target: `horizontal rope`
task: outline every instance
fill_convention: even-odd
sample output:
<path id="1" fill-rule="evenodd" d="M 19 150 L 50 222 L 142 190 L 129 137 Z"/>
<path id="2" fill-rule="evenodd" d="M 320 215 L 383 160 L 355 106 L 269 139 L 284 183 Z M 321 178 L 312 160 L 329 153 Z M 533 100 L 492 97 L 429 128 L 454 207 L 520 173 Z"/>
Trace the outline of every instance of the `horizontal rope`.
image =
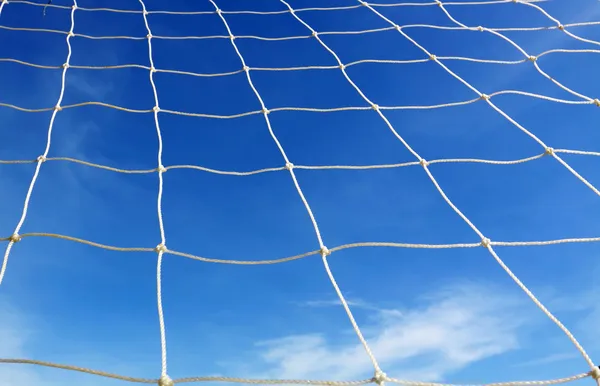
<path id="1" fill-rule="evenodd" d="M 312 35 L 302 35 L 275 37 L 268 37 L 252 35 L 234 35 L 234 39 L 249 39 L 267 41 L 284 41 L 304 39 L 309 39 L 313 37 Z M 152 35 L 152 39 L 173 40 L 199 40 L 222 39 L 232 39 L 229 35 L 180 36 Z M 325 31 L 317 33 L 320 35 L 354 35 L 376 33 L 395 30 L 397 27 L 382 27 L 382 28 L 348 31 Z M 559 29 L 555 24 L 551 26 L 535 27 L 507 27 L 491 28 L 485 27 L 486 30 L 498 32 L 528 32 Z M 108 35 L 104 36 L 99 36 L 75 33 L 71 36 L 94 40 L 108 40 L 112 39 L 131 40 L 147 40 L 147 36 Z M 400 29 L 421 28 L 448 30 L 479 31 L 474 27 L 469 27 L 447 26 L 424 24 L 411 24 L 407 25 L 399 25 Z M 0 29 L 16 31 L 31 32 L 41 32 L 68 35 L 70 31 L 52 29 L 6 26 L 0 25 Z M 587 22 L 564 24 L 563 27 L 568 28 L 600 25 L 600 21 Z"/>
<path id="2" fill-rule="evenodd" d="M 188 11 L 148 10 L 148 14 L 194 15 L 212 15 L 218 13 L 215 11 Z M 333 11 L 357 9 L 364 6 L 360 5 L 341 6 L 335 7 L 314 7 L 294 9 L 294 12 L 321 11 Z M 107 8 L 95 8 L 77 7 L 78 11 L 100 12 L 98 11 L 121 13 L 142 14 L 142 10 L 134 10 Z M 443 3 L 447 5 L 465 6 L 472 5 L 489 5 L 512 2 L 512 0 L 489 0 L 476 2 L 468 1 Z M 71 10 L 71 7 L 57 4 L 44 4 L 26 0 L 10 0 L 9 3 L 29 5 L 42 7 L 46 6 L 51 8 L 67 10 Z M 222 14 L 244 14 L 267 15 L 273 15 L 290 13 L 290 10 L 272 11 L 229 11 L 223 10 Z M 416 3 L 398 2 L 400 3 L 387 4 L 367 3 L 373 7 L 390 7 L 413 6 L 436 6 L 437 2 L 420 3 Z"/>
<path id="3" fill-rule="evenodd" d="M 513 65 L 525 63 L 530 61 L 529 59 L 513 60 L 501 60 L 476 58 L 453 56 L 435 56 L 439 60 L 451 60 L 464 61 L 488 64 L 500 64 Z M 351 62 L 343 65 L 346 68 L 353 66 L 364 64 L 411 64 L 424 63 L 430 61 L 430 57 L 420 59 L 398 60 L 374 59 L 364 59 Z M 249 67 L 249 71 L 293 71 L 316 70 L 339 70 L 339 66 L 335 65 L 321 66 L 318 65 L 314 66 L 272 67 Z M 188 71 L 161 69 L 154 69 L 158 73 L 166 73 L 199 77 L 217 77 L 234 75 L 243 73 L 245 69 L 216 73 L 200 73 Z M 82 65 L 70 65 L 69 67 L 73 69 L 98 70 L 109 70 L 114 69 L 137 68 L 148 71 L 151 67 L 138 64 L 122 64 L 120 65 L 94 66 Z M 63 65 L 47 65 L 39 64 L 12 58 L 0 58 L 0 62 L 10 62 L 22 65 L 43 69 L 62 70 Z M 536 56 L 538 59 L 546 55 L 556 53 L 587 53 L 600 54 L 600 50 L 596 49 L 551 49 L 541 53 Z"/>
<path id="4" fill-rule="evenodd" d="M 559 103 L 575 105 L 593 105 L 600 106 L 599 100 L 566 100 L 533 93 L 515 90 L 502 90 L 484 96 L 488 99 L 474 98 L 469 100 L 431 105 L 412 105 L 390 106 L 376 106 L 380 110 L 423 110 L 453 107 L 475 103 L 481 100 L 489 101 L 492 97 L 509 94 L 525 96 Z M 279 107 L 268 110 L 267 113 L 271 113 L 287 111 L 312 112 L 325 113 L 348 111 L 364 111 L 374 109 L 370 106 L 349 106 L 345 107 L 320 108 L 308 107 Z M 201 113 L 185 112 L 160 108 L 159 113 L 193 117 L 217 119 L 233 119 L 265 113 L 264 111 L 260 110 L 249 111 L 235 114 L 224 115 Z M 60 106 L 60 109 L 67 109 L 88 106 L 100 106 L 131 113 L 154 113 L 154 108 L 144 109 L 135 109 L 107 103 L 94 101 L 87 101 L 68 105 Z M 0 107 L 6 107 L 23 112 L 32 113 L 38 113 L 52 111 L 58 107 L 30 108 L 24 107 L 8 103 L 0 102 Z"/>
<path id="5" fill-rule="evenodd" d="M 361 170 L 398 168 L 412 166 L 421 166 L 418 161 L 411 161 L 402 163 L 384 164 L 354 165 L 293 165 L 294 169 L 311 170 Z M 164 166 L 165 171 L 179 169 L 188 169 L 197 170 L 220 175 L 241 176 L 248 176 L 272 172 L 287 170 L 285 166 L 264 168 L 245 171 L 234 171 L 215 169 L 197 165 L 183 164 L 179 165 Z M 496 165 L 514 165 L 533 161 L 541 158 L 550 155 L 547 151 L 539 154 L 528 157 L 510 160 L 499 160 L 468 158 L 452 158 L 427 160 L 428 164 L 453 163 L 478 163 Z M 69 157 L 46 157 L 43 162 L 52 162 L 61 161 L 75 163 L 95 168 L 126 174 L 147 174 L 159 172 L 159 168 L 143 169 L 126 169 L 109 166 Z M 600 152 L 565 149 L 552 149 L 553 153 L 560 153 L 593 156 L 600 156 Z M 0 164 L 31 164 L 39 162 L 37 158 L 26 160 L 0 160 Z"/>
<path id="6" fill-rule="evenodd" d="M 183 383 L 202 382 L 220 382 L 250 384 L 267 384 L 271 385 L 282 384 L 349 386 L 364 385 L 377 382 L 375 378 L 365 380 L 345 381 L 312 380 L 290 379 L 258 379 L 218 376 L 207 376 L 203 377 L 190 377 L 175 379 L 173 380 L 175 384 Z M 591 372 L 587 372 L 568 377 L 548 380 L 530 381 L 513 381 L 472 385 L 426 382 L 402 380 L 385 376 L 382 380 L 394 383 L 410 386 L 532 386 L 553 385 L 576 381 L 591 376 Z M 157 384 L 159 380 L 126 376 L 87 368 L 50 362 L 27 359 L 9 358 L 0 358 L 0 363 L 17 364 L 25 364 L 41 366 L 73 371 L 115 379 L 137 383 L 152 384 Z"/>
<path id="7" fill-rule="evenodd" d="M 368 247 L 385 248 L 424 249 L 449 249 L 470 248 L 483 247 L 482 242 L 470 243 L 434 244 L 387 242 L 358 242 L 340 245 L 329 249 L 331 253 L 347 249 L 364 248 Z M 315 250 L 291 256 L 273 259 L 253 260 L 234 260 L 214 258 L 210 258 L 165 248 L 163 252 L 169 254 L 209 263 L 239 265 L 267 265 L 284 263 L 320 254 L 321 250 Z M 22 241 L 22 239 L 34 237 L 42 237 L 59 239 L 78 243 L 102 249 L 121 252 L 156 252 L 156 248 L 142 247 L 120 247 L 99 243 L 84 239 L 66 235 L 53 233 L 31 232 L 16 236 L 0 237 L 0 242 L 5 242 L 13 240 L 17 237 L 17 240 Z M 586 238 L 568 238 L 548 240 L 526 241 L 491 241 L 488 245 L 504 247 L 545 246 L 572 243 L 583 243 L 600 242 L 600 237 L 590 237 Z"/>

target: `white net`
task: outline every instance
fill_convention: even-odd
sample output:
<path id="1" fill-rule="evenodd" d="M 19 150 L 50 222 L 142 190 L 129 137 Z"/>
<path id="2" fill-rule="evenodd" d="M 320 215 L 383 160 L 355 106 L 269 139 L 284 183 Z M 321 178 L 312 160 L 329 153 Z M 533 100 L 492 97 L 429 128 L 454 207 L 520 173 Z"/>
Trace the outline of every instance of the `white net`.
<path id="1" fill-rule="evenodd" d="M 5 249 L 0 276 L 4 324 L 0 324 L 0 380 L 16 385 L 106 382 L 110 379 L 144 383 L 224 382 L 352 385 L 389 382 L 413 385 L 435 385 L 451 376 L 469 383 L 554 384 L 600 377 L 600 372 L 584 347 L 598 342 L 591 335 L 578 336 L 553 313 L 555 308 L 579 330 L 593 330 L 594 312 L 593 289 L 582 284 L 594 271 L 600 231 L 597 221 L 599 136 L 597 64 L 600 40 L 600 7 L 594 0 L 571 3 L 526 1 L 399 2 L 373 3 L 361 1 L 239 3 L 221 0 L 201 2 L 14 1 L 0 3 L 0 98 L 2 226 Z M 290 299 L 316 309 L 330 303 L 341 306 L 359 346 L 346 343 L 330 348 L 308 331 L 344 328 L 338 314 L 313 320 L 303 308 L 278 317 L 276 309 Z M 503 283 L 498 291 L 470 283 L 459 286 L 466 297 L 444 299 L 430 309 L 411 311 L 410 298 L 466 276 Z M 25 324 L 7 304 L 30 303 L 26 313 L 49 319 L 36 327 L 39 345 L 26 350 L 21 333 Z M 525 313 L 508 300 L 516 288 L 554 325 L 541 327 L 519 320 Z M 517 351 L 514 364 L 542 356 L 535 374 L 547 380 L 513 381 L 512 375 L 531 374 L 526 367 L 511 367 L 503 355 Z M 155 284 L 150 281 L 150 269 L 109 251 L 158 255 Z M 263 340 L 262 365 L 238 355 L 243 345 Z M 155 323 L 151 323 L 147 293 L 156 291 L 160 350 L 154 350 Z M 340 287 L 328 262 L 338 254 L 345 284 Z M 335 289 L 336 301 L 307 299 L 301 295 L 325 297 L 325 283 Z M 389 296 L 387 307 L 350 299 L 364 294 L 373 300 Z M 296 331 L 275 346 L 267 332 Z M 199 369 L 224 375 L 176 377 Z M 232 266 L 276 266 L 253 273 L 253 267 L 237 271 Z M 131 371 L 160 374 L 157 379 L 132 376 Z M 314 259 L 318 257 L 327 279 L 317 276 Z M 494 277 L 486 256 L 503 269 Z M 547 364 L 572 360 L 569 349 L 579 355 L 572 365 Z M 167 257 L 172 265 L 168 276 L 162 273 Z M 510 269 L 505 256 L 511 256 L 519 270 Z M 201 334 L 188 323 L 205 323 Z M 543 294 L 538 298 L 529 288 L 529 281 Z M 216 357 L 227 358 L 216 372 Z M 555 287 L 543 287 L 552 275 Z M 222 324 L 237 332 L 225 335 Z M 160 370 L 153 354 L 160 353 Z"/>

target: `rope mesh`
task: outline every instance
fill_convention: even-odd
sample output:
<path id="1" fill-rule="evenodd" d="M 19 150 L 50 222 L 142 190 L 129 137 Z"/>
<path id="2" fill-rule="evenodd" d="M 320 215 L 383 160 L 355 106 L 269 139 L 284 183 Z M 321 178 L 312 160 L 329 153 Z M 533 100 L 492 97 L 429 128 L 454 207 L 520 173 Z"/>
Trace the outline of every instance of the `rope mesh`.
<path id="1" fill-rule="evenodd" d="M 552 148 L 491 101 L 499 95 L 517 95 L 562 104 L 600 106 L 600 100 L 572 89 L 545 72 L 539 64 L 539 59 L 547 55 L 564 54 L 599 54 L 600 49 L 550 49 L 533 55 L 504 34 L 513 31 L 526 32 L 559 30 L 571 39 L 600 47 L 600 42 L 582 37 L 569 30 L 599 25 L 596 21 L 562 24 L 535 1 L 515 0 L 409 3 L 380 4 L 360 1 L 348 6 L 328 7 L 294 8 L 284 0 L 278 0 L 287 8 L 280 11 L 234 11 L 220 10 L 218 1 L 209 0 L 215 10 L 208 11 L 187 11 L 147 10 L 143 0 L 139 0 L 139 10 L 79 7 L 75 0 L 72 6 L 19 0 L 4 1 L 0 3 L 0 17 L 15 4 L 38 7 L 47 7 L 70 12 L 71 27 L 68 31 L 35 28 L 0 26 L 4 30 L 64 35 L 69 50 L 64 64 L 47 65 L 11 58 L 0 58 L 0 61 L 39 69 L 62 71 L 60 94 L 55 106 L 35 107 L 0 102 L 1 107 L 28 113 L 52 112 L 47 134 L 47 143 L 42 155 L 34 159 L 0 160 L 0 164 L 35 164 L 35 170 L 26 195 L 21 217 L 12 234 L 0 237 L 0 241 L 7 242 L 0 272 L 0 284 L 5 276 L 11 252 L 15 243 L 31 237 L 54 238 L 120 252 L 152 252 L 158 254 L 157 271 L 157 296 L 162 360 L 161 377 L 156 379 L 136 378 L 75 366 L 20 358 L 0 358 L 0 363 L 26 364 L 57 368 L 138 383 L 158 383 L 165 386 L 175 383 L 200 382 L 223 382 L 261 384 L 356 385 L 387 382 L 415 386 L 447 386 L 443 384 L 396 379 L 384 373 L 362 332 L 328 264 L 328 256 L 341 250 L 355 248 L 401 248 L 442 249 L 483 247 L 530 299 L 569 339 L 590 367 L 589 371 L 560 379 L 495 383 L 489 386 L 528 385 L 550 385 L 570 382 L 591 376 L 598 381 L 600 372 L 577 339 L 537 298 L 497 254 L 495 247 L 542 246 L 569 243 L 600 243 L 600 237 L 521 241 L 517 242 L 490 240 L 477 227 L 448 197 L 434 176 L 435 165 L 445 163 L 475 163 L 502 166 L 535 162 L 543 158 L 551 157 L 599 197 L 600 191 L 562 158 L 561 153 L 590 157 L 600 157 L 600 152 Z M 230 377 L 193 377 L 170 380 L 167 370 L 167 343 L 165 322 L 162 308 L 161 269 L 163 256 L 169 254 L 209 263 L 243 265 L 280 264 L 320 254 L 325 269 L 352 326 L 373 366 L 374 375 L 371 379 L 351 381 L 264 379 L 250 379 Z M 204 257 L 167 248 L 162 212 L 163 173 L 172 169 L 193 169 L 201 172 L 242 177 L 265 173 L 283 172 L 289 174 L 311 220 L 319 248 L 305 253 L 274 259 L 235 260 Z M 362 242 L 326 247 L 316 219 L 293 170 L 363 170 L 399 168 L 420 166 L 443 200 L 474 232 L 477 240 L 471 243 L 431 244 L 384 242 Z M 161 240 L 157 247 L 120 247 L 56 233 L 19 233 L 27 217 L 29 203 L 43 164 L 49 162 L 73 163 L 121 174 L 158 174 L 157 210 Z M 271 125 L 270 114 L 291 111 L 322 113 L 371 110 L 378 116 L 416 160 L 404 163 L 355 165 L 306 165 L 292 164 Z M 506 160 L 459 158 L 425 160 L 399 133 L 385 115 L 385 111 L 445 109 L 475 103 L 486 103 L 500 115 L 540 145 L 541 152 L 525 158 Z M 219 170 L 198 165 L 162 165 L 162 142 L 159 116 L 167 114 L 214 119 L 234 119 L 254 115 L 262 115 L 272 138 L 281 153 L 282 163 L 271 167 L 247 171 Z M 127 169 L 66 157 L 49 157 L 54 120 L 59 111 L 92 105 L 138 114 L 153 114 L 158 141 L 157 167 L 150 169 Z M 410 105 L 384 106 L 369 98 L 346 71 L 350 67 L 372 63 L 390 65 L 420 64 L 434 62 L 476 95 L 471 99 L 432 105 Z M 262 108 L 230 115 L 168 110 L 159 107 L 159 91 L 154 82 L 154 74 L 160 72 L 193 77 L 226 77 L 244 73 L 248 84 Z M 339 71 L 364 101 L 364 105 L 327 108 L 297 106 L 268 108 L 252 79 L 252 73 L 271 71 L 323 71 Z M 89 70 L 132 69 L 148 71 L 155 104 L 144 109 L 137 109 L 96 101 L 88 101 L 62 106 L 67 72 L 70 68 Z M 200 73 L 154 67 L 152 41 L 157 40 L 229 39 L 240 62 L 239 70 L 219 73 Z M 452 63 L 459 61 L 506 65 L 532 65 L 539 74 L 574 98 L 570 100 L 517 90 L 498 90 L 485 95 L 451 69 Z M 408 33 L 414 29 L 467 30 L 490 34 L 511 44 L 524 58 L 518 60 L 505 60 L 452 56 L 435 56 Z M 254 67 L 246 62 L 236 43 L 237 39 L 276 41 L 314 39 L 338 64 L 330 66 Z M 424 57 L 404 60 L 365 59 L 344 63 L 332 48 L 322 40 L 320 36 L 377 34 L 394 30 L 424 53 Z M 115 39 L 148 41 L 148 64 L 126 64 L 102 66 L 70 65 L 73 38 L 98 40 Z M 453 15 L 452 6 L 481 6 L 515 2 L 520 7 L 530 7 L 549 20 L 545 27 L 493 28 L 465 25 Z M 80 12 L 105 12 L 133 14 L 142 17 L 147 31 L 147 36 L 97 36 L 75 33 L 75 15 Z M 197 36 L 154 36 L 148 18 L 150 14 L 187 15 L 214 15 L 219 17 L 229 35 Z M 227 20 L 230 14 L 269 15 L 289 14 L 307 31 L 306 35 L 271 37 L 247 35 L 235 35 Z M 306 12 L 333 12 L 363 8 L 389 25 L 381 28 L 347 31 L 317 31 L 303 18 Z M 383 15 L 387 7 L 438 7 L 454 26 L 446 26 L 422 24 L 400 25 Z"/>

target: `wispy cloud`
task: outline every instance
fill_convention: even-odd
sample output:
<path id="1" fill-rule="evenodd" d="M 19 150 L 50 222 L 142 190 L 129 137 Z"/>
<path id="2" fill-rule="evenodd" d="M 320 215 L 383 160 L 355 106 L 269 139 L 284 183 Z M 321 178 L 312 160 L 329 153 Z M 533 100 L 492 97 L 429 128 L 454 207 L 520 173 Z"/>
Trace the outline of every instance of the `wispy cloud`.
<path id="1" fill-rule="evenodd" d="M 469 284 L 454 287 L 427 297 L 423 307 L 401 310 L 381 310 L 373 324 L 364 327 L 371 348 L 383 369 L 391 376 L 432 381 L 438 380 L 477 361 L 515 349 L 519 347 L 518 328 L 527 320 L 519 311 L 521 303 L 505 297 L 489 288 Z M 257 347 L 259 351 L 257 367 L 270 369 L 262 375 L 283 378 L 352 379 L 372 376 L 372 366 L 361 345 L 356 341 L 334 341 L 319 333 L 309 334 L 288 336 L 258 343 Z"/>
<path id="2" fill-rule="evenodd" d="M 531 366 L 545 365 L 574 359 L 581 357 L 577 352 L 573 351 L 573 352 L 556 353 L 534 359 L 516 364 L 520 367 Z"/>

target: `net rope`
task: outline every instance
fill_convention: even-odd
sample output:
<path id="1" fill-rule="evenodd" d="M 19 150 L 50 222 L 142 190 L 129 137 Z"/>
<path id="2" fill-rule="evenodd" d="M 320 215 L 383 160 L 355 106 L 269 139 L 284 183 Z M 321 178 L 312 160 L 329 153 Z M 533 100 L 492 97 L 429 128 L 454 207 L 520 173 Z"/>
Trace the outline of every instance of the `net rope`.
<path id="1" fill-rule="evenodd" d="M 555 103 L 600 106 L 600 99 L 573 90 L 542 70 L 538 61 L 543 56 L 558 53 L 600 53 L 600 49 L 551 49 L 532 56 L 502 32 L 560 30 L 570 38 L 600 47 L 600 42 L 579 36 L 567 29 L 598 25 L 600 21 L 562 24 L 535 1 L 511 0 L 411 3 L 376 4 L 358 0 L 356 5 L 333 7 L 292 8 L 285 0 L 279 0 L 287 9 L 280 11 L 222 11 L 215 0 L 209 0 L 215 11 L 189 11 L 147 10 L 143 0 L 139 0 L 139 10 L 108 8 L 82 8 L 73 0 L 73 6 L 42 4 L 24 0 L 0 0 L 0 19 L 11 3 L 70 10 L 70 31 L 4 26 L 0 24 L 0 29 L 27 32 L 65 34 L 68 53 L 63 65 L 44 65 L 11 58 L 0 58 L 0 62 L 8 62 L 41 69 L 62 71 L 60 94 L 55 106 L 32 108 L 0 102 L 0 106 L 28 113 L 53 111 L 48 128 L 46 145 L 42 155 L 32 160 L 0 160 L 0 164 L 35 164 L 35 170 L 28 188 L 20 218 L 11 236 L 0 237 L 0 241 L 7 243 L 0 271 L 0 285 L 6 273 L 10 254 L 14 244 L 30 237 L 49 237 L 119 252 L 157 252 L 156 289 L 161 349 L 161 373 L 158 379 L 137 378 L 70 365 L 20 358 L 0 358 L 0 363 L 29 364 L 75 371 L 137 383 L 157 383 L 162 386 L 192 382 L 224 382 L 262 384 L 355 385 L 389 382 L 415 386 L 448 386 L 440 383 L 404 380 L 391 377 L 383 372 L 353 316 L 351 309 L 328 264 L 328 256 L 340 250 L 366 247 L 440 249 L 485 247 L 491 256 L 530 299 L 568 338 L 589 366 L 589 370 L 572 376 L 550 380 L 506 382 L 487 384 L 491 386 L 560 384 L 591 377 L 600 385 L 600 371 L 571 331 L 549 311 L 501 259 L 494 247 L 542 246 L 569 243 L 600 242 L 600 237 L 521 241 L 516 242 L 492 240 L 485 236 L 448 197 L 430 170 L 432 165 L 443 163 L 480 163 L 498 166 L 521 164 L 551 157 L 598 196 L 600 191 L 564 160 L 559 154 L 599 157 L 600 153 L 573 149 L 554 149 L 512 118 L 491 101 L 495 96 L 510 94 L 542 99 Z M 168 374 L 166 326 L 162 306 L 162 292 L 161 271 L 163 258 L 166 253 L 209 263 L 247 265 L 279 264 L 320 254 L 327 274 L 354 330 L 373 366 L 374 376 L 370 379 L 351 381 L 276 379 L 252 379 L 229 377 L 191 377 L 172 380 Z M 167 248 L 162 212 L 163 174 L 171 169 L 192 169 L 208 173 L 236 176 L 246 176 L 274 172 L 288 172 L 311 220 L 319 249 L 292 256 L 268 260 L 234 260 L 204 257 Z M 295 175 L 294 169 L 315 170 L 344 169 L 359 170 L 399 168 L 421 167 L 444 201 L 477 234 L 478 242 L 449 244 L 424 244 L 385 242 L 362 242 L 326 247 L 315 216 Z M 27 217 L 29 203 L 42 167 L 45 162 L 68 162 L 124 174 L 158 174 L 157 214 L 161 241 L 156 247 L 119 247 L 62 234 L 46 233 L 19 233 Z M 417 161 L 395 164 L 351 165 L 296 165 L 291 162 L 271 126 L 269 114 L 287 111 L 302 111 L 322 113 L 372 109 Z M 388 110 L 432 109 L 447 108 L 481 102 L 486 103 L 509 122 L 540 145 L 543 152 L 520 159 L 502 160 L 464 158 L 426 160 L 397 132 L 384 113 Z M 163 148 L 159 118 L 160 114 L 170 114 L 218 119 L 231 119 L 262 114 L 269 132 L 281 155 L 283 166 L 244 171 L 219 170 L 197 165 L 162 165 Z M 152 169 L 124 169 L 67 157 L 48 157 L 55 117 L 62 109 L 95 105 L 132 113 L 153 114 L 158 141 L 157 167 Z M 454 101 L 435 105 L 381 106 L 367 97 L 346 72 L 347 67 L 369 63 L 395 65 L 424 63 L 432 61 L 475 93 L 477 97 L 464 101 Z M 170 73 L 184 76 L 215 77 L 245 73 L 248 84 L 262 108 L 258 110 L 228 115 L 175 111 L 159 108 L 159 92 L 153 79 L 156 72 Z M 251 73 L 255 71 L 308 71 L 313 70 L 339 70 L 367 105 L 334 108 L 296 107 L 267 108 L 260 93 L 253 83 Z M 154 97 L 154 106 L 141 110 L 94 101 L 90 101 L 69 105 L 61 105 L 65 91 L 66 75 L 69 68 L 93 70 L 136 68 L 147 70 Z M 229 39 L 241 63 L 241 70 L 221 73 L 204 73 L 154 68 L 152 39 L 178 40 L 191 39 Z M 577 99 L 569 100 L 516 90 L 500 90 L 485 94 L 454 72 L 445 63 L 454 61 L 468 61 L 491 64 L 514 65 L 532 64 L 537 72 Z M 492 34 L 510 44 L 523 55 L 523 59 L 509 61 L 478 58 L 436 56 L 405 32 L 413 28 L 423 28 L 476 31 Z M 279 68 L 250 67 L 235 43 L 236 39 L 279 40 L 314 39 L 338 62 L 337 66 L 310 66 Z M 319 37 L 323 35 L 352 35 L 376 33 L 395 30 L 422 52 L 426 57 L 407 60 L 377 60 L 365 59 L 346 63 Z M 86 39 L 117 39 L 148 40 L 148 64 L 127 64 L 108 66 L 76 66 L 70 64 L 72 52 L 70 40 L 75 37 Z M 492 28 L 465 25 L 454 17 L 447 7 L 512 3 L 533 8 L 546 17 L 552 24 L 544 27 Z M 75 33 L 75 11 L 141 14 L 146 28 L 147 36 L 94 36 Z M 226 14 L 276 15 L 290 13 L 310 34 L 299 36 L 269 37 L 235 35 L 228 24 Z M 229 35 L 211 36 L 154 36 L 148 19 L 149 14 L 196 15 L 218 15 Z M 308 11 L 327 12 L 364 8 L 391 26 L 377 29 L 349 31 L 317 31 L 302 18 L 302 13 Z M 456 27 L 421 24 L 399 25 L 381 13 L 380 7 L 425 6 L 438 7 Z"/>

